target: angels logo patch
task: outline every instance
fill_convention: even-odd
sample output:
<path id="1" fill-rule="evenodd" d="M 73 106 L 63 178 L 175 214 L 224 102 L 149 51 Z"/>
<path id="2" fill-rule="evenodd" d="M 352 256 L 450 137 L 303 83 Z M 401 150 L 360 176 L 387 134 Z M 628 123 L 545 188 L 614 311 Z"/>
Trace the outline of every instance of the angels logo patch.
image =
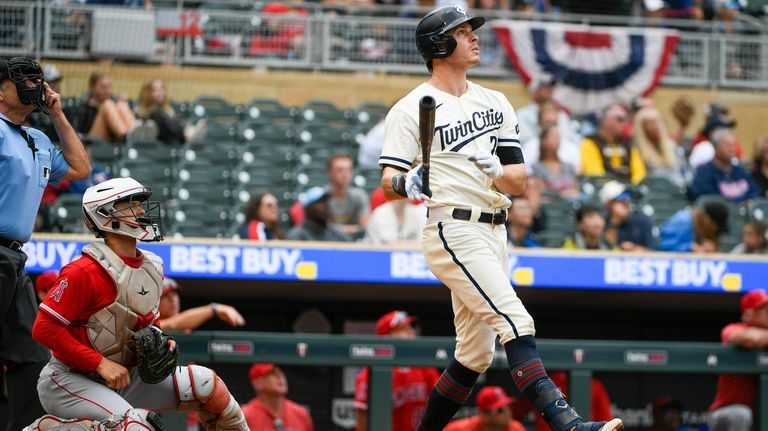
<path id="1" fill-rule="evenodd" d="M 60 302 L 62 295 L 64 291 L 68 286 L 68 281 L 65 277 L 64 279 L 60 280 L 58 284 L 53 288 L 51 289 L 50 298 L 56 302 Z"/>

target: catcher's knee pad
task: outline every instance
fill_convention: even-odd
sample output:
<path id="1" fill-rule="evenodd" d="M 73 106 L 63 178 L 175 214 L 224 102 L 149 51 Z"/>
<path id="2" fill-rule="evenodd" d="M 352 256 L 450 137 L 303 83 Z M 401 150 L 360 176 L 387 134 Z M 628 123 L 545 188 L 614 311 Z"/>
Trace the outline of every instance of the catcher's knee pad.
<path id="1" fill-rule="evenodd" d="M 201 418 L 207 430 L 236 430 L 240 431 L 248 429 L 246 422 L 239 405 L 231 395 L 223 381 L 218 377 L 214 371 L 206 367 L 191 365 L 184 367 L 177 368 L 173 375 L 174 382 L 178 397 L 181 403 L 197 403 Z"/>

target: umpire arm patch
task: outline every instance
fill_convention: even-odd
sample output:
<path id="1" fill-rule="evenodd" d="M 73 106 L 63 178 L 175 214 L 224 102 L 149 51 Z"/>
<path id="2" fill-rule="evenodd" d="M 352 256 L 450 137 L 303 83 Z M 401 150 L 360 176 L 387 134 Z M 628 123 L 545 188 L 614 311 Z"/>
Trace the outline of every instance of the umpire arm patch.
<path id="1" fill-rule="evenodd" d="M 523 154 L 521 148 L 517 147 L 499 147 L 497 150 L 497 154 L 502 165 L 520 164 L 524 163 L 524 159 Z"/>

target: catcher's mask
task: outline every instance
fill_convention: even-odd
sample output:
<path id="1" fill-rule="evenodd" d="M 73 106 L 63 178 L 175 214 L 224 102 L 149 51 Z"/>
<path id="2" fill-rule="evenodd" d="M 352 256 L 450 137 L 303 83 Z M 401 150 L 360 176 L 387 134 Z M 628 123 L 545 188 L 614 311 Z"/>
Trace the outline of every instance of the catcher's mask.
<path id="1" fill-rule="evenodd" d="M 132 178 L 115 178 L 87 188 L 83 196 L 83 209 L 86 227 L 98 237 L 103 238 L 105 232 L 129 236 L 145 242 L 162 241 L 161 217 L 160 204 L 156 201 L 148 201 L 152 191 Z"/>
<path id="2" fill-rule="evenodd" d="M 0 80 L 7 79 L 13 82 L 16 86 L 17 93 L 20 101 L 25 104 L 32 105 L 38 110 L 48 114 L 50 113 L 46 105 L 44 83 L 44 75 L 41 67 L 39 63 L 27 57 L 14 57 L 7 60 L 0 60 Z M 31 81 L 35 86 L 28 86 L 27 81 Z"/>

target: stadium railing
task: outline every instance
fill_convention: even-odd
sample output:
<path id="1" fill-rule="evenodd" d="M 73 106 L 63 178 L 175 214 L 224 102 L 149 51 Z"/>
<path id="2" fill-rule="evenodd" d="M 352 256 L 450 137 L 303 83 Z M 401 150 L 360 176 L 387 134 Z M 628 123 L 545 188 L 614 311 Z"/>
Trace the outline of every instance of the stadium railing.
<path id="1" fill-rule="evenodd" d="M 338 6 L 298 3 L 307 12 L 299 14 L 266 14 L 241 2 L 218 2 L 214 10 L 199 2 L 171 1 L 157 2 L 153 10 L 134 9 L 117 15 L 113 7 L 74 5 L 55 5 L 38 2 L 8 1 L 0 5 L 0 51 L 5 55 L 30 55 L 45 59 L 77 59 L 88 60 L 104 56 L 156 63 L 164 62 L 185 65 L 206 65 L 406 73 L 426 73 L 426 68 L 411 42 L 418 15 L 425 9 L 381 7 L 374 9 L 352 9 L 336 14 Z M 734 25 L 736 34 L 725 34 L 720 21 L 698 21 L 569 14 L 524 14 L 512 12 L 483 11 L 489 19 L 497 18 L 575 23 L 587 27 L 596 25 L 675 28 L 681 36 L 662 84 L 731 88 L 768 88 L 768 25 L 763 21 L 743 15 Z M 472 72 L 478 76 L 512 78 L 517 77 L 495 40 L 489 25 L 479 31 L 484 63 Z"/>
<path id="2" fill-rule="evenodd" d="M 182 362 L 191 361 L 206 363 L 241 363 L 268 362 L 289 365 L 322 366 L 371 366 L 369 404 L 376 407 L 369 410 L 369 430 L 374 431 L 391 431 L 391 367 L 396 366 L 424 366 L 445 367 L 453 356 L 454 339 L 446 337 L 422 337 L 410 340 L 365 336 L 268 333 L 225 331 L 201 331 L 186 335 L 178 334 L 177 340 L 182 348 Z M 743 350 L 715 343 L 576 340 L 556 340 L 538 339 L 537 347 L 544 362 L 549 369 L 569 370 L 569 397 L 578 411 L 590 411 L 590 381 L 594 371 L 649 373 L 734 373 L 757 374 L 759 381 L 758 395 L 760 408 L 757 414 L 758 431 L 768 431 L 768 410 L 765 406 L 768 399 L 768 352 Z M 492 368 L 507 368 L 503 350 L 497 349 Z"/>

